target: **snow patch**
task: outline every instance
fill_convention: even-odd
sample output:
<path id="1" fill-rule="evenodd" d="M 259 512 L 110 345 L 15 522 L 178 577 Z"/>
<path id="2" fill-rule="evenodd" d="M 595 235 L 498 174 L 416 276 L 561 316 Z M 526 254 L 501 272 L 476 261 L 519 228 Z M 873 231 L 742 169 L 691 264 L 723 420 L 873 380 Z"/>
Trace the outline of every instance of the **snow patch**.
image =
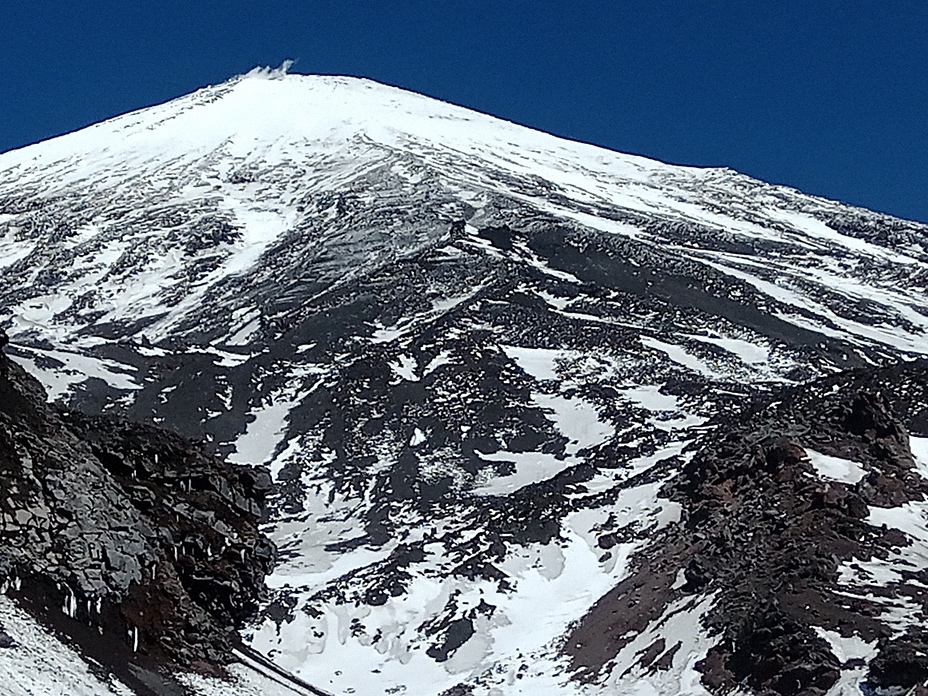
<path id="1" fill-rule="evenodd" d="M 533 402 L 543 409 L 546 416 L 567 439 L 566 453 L 569 457 L 575 455 L 581 450 L 597 446 L 606 442 L 614 436 L 615 428 L 611 424 L 602 420 L 595 405 L 580 398 L 569 398 L 559 395 L 533 394 Z"/>
<path id="2" fill-rule="evenodd" d="M 104 682 L 97 669 L 88 665 L 74 649 L 62 642 L 23 611 L 8 597 L 0 594 L 0 624 L 16 642 L 12 648 L 0 649 L 0 682 L 5 696 L 50 696 L 61 694 L 72 696 L 132 696 L 133 692 L 115 678 L 109 677 Z"/>
<path id="3" fill-rule="evenodd" d="M 864 478 L 867 474 L 867 470 L 857 463 L 845 459 L 823 454 L 811 449 L 805 449 L 810 463 L 814 468 L 819 476 L 826 479 L 854 485 Z"/>
<path id="4" fill-rule="evenodd" d="M 688 338 L 717 346 L 736 356 L 748 366 L 765 364 L 769 362 L 770 354 L 770 348 L 740 339 L 713 337 L 698 335 L 687 335 Z"/>
<path id="5" fill-rule="evenodd" d="M 664 353 L 673 362 L 710 379 L 722 379 L 726 377 L 708 366 L 701 360 L 678 345 L 667 343 L 656 338 L 642 335 L 639 340 L 647 347 Z"/>
<path id="6" fill-rule="evenodd" d="M 135 368 L 112 360 L 97 358 L 84 354 L 74 353 L 61 350 L 17 347 L 21 351 L 28 351 L 32 355 L 12 354 L 11 358 L 22 365 L 44 385 L 49 402 L 54 401 L 70 393 L 75 386 L 83 383 L 92 378 L 100 379 L 113 389 L 128 391 L 134 391 L 143 388 L 134 378 Z M 45 359 L 49 359 L 64 364 L 60 367 L 50 367 Z"/>

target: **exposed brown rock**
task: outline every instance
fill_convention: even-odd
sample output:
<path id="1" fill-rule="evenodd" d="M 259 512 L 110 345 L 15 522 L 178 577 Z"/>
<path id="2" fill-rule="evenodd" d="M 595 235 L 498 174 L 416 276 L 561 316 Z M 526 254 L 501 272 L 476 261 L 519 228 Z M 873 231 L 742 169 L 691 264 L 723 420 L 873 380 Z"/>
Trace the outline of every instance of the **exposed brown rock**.
<path id="1" fill-rule="evenodd" d="M 902 636 L 882 620 L 879 603 L 842 594 L 837 574 L 841 563 L 886 556 L 910 543 L 902 531 L 867 525 L 870 506 L 893 507 L 928 496 L 928 483 L 914 471 L 905 423 L 920 424 L 928 394 L 928 362 L 923 361 L 875 371 L 843 373 L 760 400 L 741 417 L 721 423 L 663 493 L 683 506 L 683 522 L 667 527 L 638 557 L 632 574 L 595 604 L 563 645 L 578 679 L 594 680 L 629 641 L 663 614 L 671 602 L 687 594 L 715 597 L 713 608 L 704 619 L 704 629 L 718 639 L 701 664 L 705 686 L 720 694 L 737 687 L 771 695 L 825 694 L 839 678 L 841 665 L 816 627 L 880 644 L 868 678 L 870 687 L 913 689 L 928 677 L 928 631 L 915 625 Z M 806 447 L 857 462 L 869 473 L 856 484 L 821 479 L 807 460 Z M 873 596 L 905 596 L 928 612 L 928 593 L 906 582 L 866 588 Z M 639 660 L 639 666 L 657 670 L 656 645 Z M 684 584 L 671 585 L 681 570 Z M 913 579 L 928 569 L 912 569 Z"/>

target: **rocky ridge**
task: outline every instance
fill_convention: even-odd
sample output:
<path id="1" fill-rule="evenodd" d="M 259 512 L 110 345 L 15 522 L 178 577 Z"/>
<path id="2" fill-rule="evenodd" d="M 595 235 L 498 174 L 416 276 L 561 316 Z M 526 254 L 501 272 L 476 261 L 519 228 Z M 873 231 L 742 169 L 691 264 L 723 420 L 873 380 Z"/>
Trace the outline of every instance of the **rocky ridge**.
<path id="1" fill-rule="evenodd" d="M 231 464 L 208 454 L 193 442 L 157 428 L 106 417 L 93 417 L 47 406 L 44 389 L 18 365 L 0 353 L 0 507 L 0 579 L 4 592 L 28 608 L 33 615 L 77 641 L 86 653 L 136 687 L 138 669 L 152 669 L 149 681 L 163 664 L 214 672 L 232 661 L 232 649 L 239 644 L 237 630 L 254 615 L 264 591 L 264 577 L 274 565 L 275 548 L 257 529 L 271 481 L 266 472 L 252 467 Z M 0 641 L 12 644 L 12 638 L 3 634 Z"/>
<path id="2" fill-rule="evenodd" d="M 928 467 L 914 459 L 909 438 L 928 435 L 928 362 L 921 360 L 892 367 L 846 372 L 759 398 L 736 418 L 720 420 L 678 476 L 665 486 L 664 495 L 682 505 L 682 524 L 666 528 L 639 557 L 632 573 L 593 607 L 565 641 L 564 648 L 582 678 L 594 681 L 606 665 L 653 624 L 711 596 L 711 608 L 701 619 L 715 643 L 698 666 L 704 685 L 716 694 L 746 687 L 752 693 L 782 696 L 831 694 L 846 670 L 856 671 L 867 694 L 928 694 L 928 631 L 923 619 L 928 615 L 928 570 L 922 564 L 928 540 L 916 530 L 905 532 L 891 512 L 913 511 L 916 519 L 928 512 Z M 639 646 L 635 668 L 652 673 L 665 669 L 680 646 L 657 636 L 652 643 Z M 847 466 L 847 476 L 817 470 L 816 461 Z M 857 639 L 859 654 L 840 654 L 834 643 Z M 892 606 L 902 607 L 901 617 L 891 615 Z"/>

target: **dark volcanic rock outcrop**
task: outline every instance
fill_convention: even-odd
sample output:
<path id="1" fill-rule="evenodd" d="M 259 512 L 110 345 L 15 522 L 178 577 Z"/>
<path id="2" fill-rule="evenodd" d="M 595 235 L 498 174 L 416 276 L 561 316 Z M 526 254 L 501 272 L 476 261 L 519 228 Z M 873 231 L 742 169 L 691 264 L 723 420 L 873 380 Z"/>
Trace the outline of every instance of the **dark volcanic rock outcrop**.
<path id="1" fill-rule="evenodd" d="M 81 644 L 86 653 L 115 669 L 129 661 L 149 665 L 167 662 L 188 667 L 222 666 L 231 660 L 230 650 L 237 642 L 236 631 L 255 611 L 264 591 L 264 577 L 274 562 L 275 550 L 257 528 L 271 480 L 263 470 L 228 463 L 207 454 L 193 442 L 157 428 L 54 409 L 47 405 L 43 388 L 19 366 L 0 354 L 0 561 L 0 584 L 41 620 L 51 624 Z"/>
<path id="2" fill-rule="evenodd" d="M 701 664 L 704 684 L 722 694 L 740 686 L 765 695 L 826 694 L 845 670 L 858 668 L 873 693 L 928 693 L 928 631 L 922 618 L 928 615 L 925 569 L 905 558 L 920 532 L 904 529 L 902 510 L 928 499 L 928 481 L 917 472 L 907 429 L 924 437 L 928 412 L 928 361 L 919 361 L 890 368 L 843 373 L 761 399 L 734 423 L 722 423 L 663 493 L 683 507 L 683 523 L 669 527 L 641 555 L 634 573 L 598 602 L 576 627 L 564 647 L 580 677 L 592 680 L 637 633 L 667 617 L 671 605 L 688 597 L 711 598 L 711 608 L 702 621 L 716 641 Z M 865 671 L 865 660 L 836 654 L 828 635 L 868 644 L 876 655 Z M 856 475 L 832 476 L 817 470 L 813 460 L 823 455 L 854 464 Z M 640 658 L 641 668 L 660 669 L 658 657 L 675 646 L 662 644 Z M 879 520 L 900 520 L 900 529 Z"/>

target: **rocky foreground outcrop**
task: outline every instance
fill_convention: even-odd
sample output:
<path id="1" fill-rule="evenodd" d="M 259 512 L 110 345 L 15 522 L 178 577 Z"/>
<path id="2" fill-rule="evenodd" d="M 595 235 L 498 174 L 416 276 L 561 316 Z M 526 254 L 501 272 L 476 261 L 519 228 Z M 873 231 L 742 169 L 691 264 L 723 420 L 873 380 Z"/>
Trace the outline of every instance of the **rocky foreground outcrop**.
<path id="1" fill-rule="evenodd" d="M 263 580 L 275 561 L 275 549 L 257 528 L 271 480 L 263 470 L 231 464 L 205 453 L 197 444 L 157 428 L 104 417 L 92 417 L 48 406 L 43 388 L 19 366 L 0 353 L 0 585 L 42 622 L 53 626 L 81 646 L 82 651 L 116 673 L 141 693 L 161 693 L 152 680 L 163 665 L 215 671 L 231 661 L 239 627 L 254 614 L 265 589 Z M 8 641 L 0 626 L 0 649 Z M 0 347 L 7 341 L 0 332 Z"/>
<path id="2" fill-rule="evenodd" d="M 857 693 L 857 683 L 873 694 L 928 694 L 928 537 L 928 479 L 912 455 L 910 435 L 928 436 L 928 360 L 883 369 L 850 371 L 764 397 L 732 422 L 722 422 L 663 493 L 682 507 L 682 524 L 669 526 L 638 558 L 635 572 L 599 601 L 576 627 L 563 648 L 583 680 L 596 680 L 620 651 L 636 637 L 700 600 L 712 605 L 703 622 L 717 641 L 699 665 L 704 685 L 717 694 L 740 688 L 768 696 L 825 695 L 846 677 L 847 693 Z M 661 639 L 639 651 L 637 669 L 664 670 L 680 647 Z"/>

